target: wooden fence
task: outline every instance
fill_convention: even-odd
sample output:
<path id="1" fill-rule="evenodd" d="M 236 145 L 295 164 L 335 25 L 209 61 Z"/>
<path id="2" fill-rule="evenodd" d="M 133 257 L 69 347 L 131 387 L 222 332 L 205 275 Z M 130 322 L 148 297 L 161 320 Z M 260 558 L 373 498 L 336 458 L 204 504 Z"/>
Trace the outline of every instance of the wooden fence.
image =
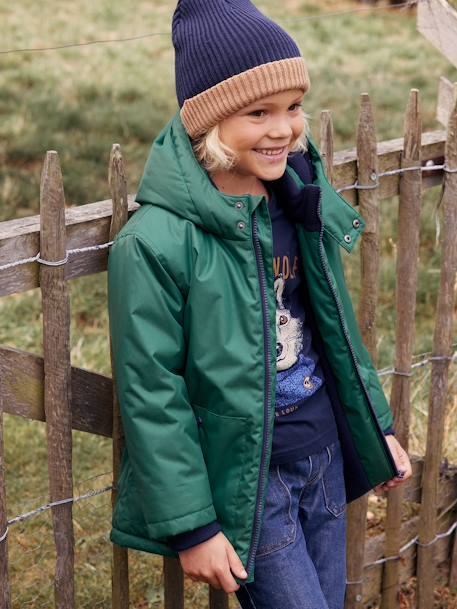
<path id="1" fill-rule="evenodd" d="M 413 458 L 413 478 L 403 486 L 389 492 L 385 533 L 366 539 L 367 495 L 349 505 L 347 609 L 354 609 L 377 602 L 385 609 L 398 607 L 399 586 L 412 575 L 417 575 L 418 608 L 431 609 L 437 565 L 444 567 L 450 585 L 457 585 L 457 545 L 454 525 L 457 515 L 457 467 L 441 463 L 444 421 L 452 343 L 452 330 L 457 253 L 457 104 L 451 114 L 447 131 L 422 133 L 418 91 L 412 89 L 407 107 L 403 138 L 377 143 L 372 109 L 368 95 L 362 95 L 356 148 L 334 154 L 331 116 L 327 110 L 321 113 L 321 146 L 330 179 L 350 203 L 358 204 L 367 224 L 361 243 L 361 296 L 359 306 L 359 321 L 367 347 L 376 363 L 376 319 L 380 254 L 380 204 L 384 198 L 399 195 L 396 309 L 396 354 L 391 398 L 398 438 L 404 448 L 408 448 L 419 236 L 422 190 L 441 184 L 442 231 L 441 278 L 435 321 L 426 455 Z M 115 379 L 70 366 L 70 313 L 68 280 L 106 270 L 110 242 L 139 206 L 128 193 L 120 147 L 113 145 L 109 169 L 111 199 L 66 210 L 58 152 L 46 153 L 40 189 L 40 215 L 0 223 L 0 297 L 41 287 L 43 307 L 43 357 L 12 348 L 0 347 L 0 609 L 11 608 L 11 594 L 8 576 L 8 536 L 4 469 L 2 412 L 46 422 L 50 502 L 61 502 L 51 508 L 56 551 L 55 586 L 55 606 L 59 609 L 72 609 L 75 605 L 74 566 L 75 549 L 72 516 L 72 428 L 113 438 L 113 486 L 117 480 L 123 445 L 122 426 L 114 389 Z M 126 609 L 129 605 L 128 550 L 113 545 L 112 576 L 112 607 Z M 178 559 L 164 558 L 165 609 L 184 609 L 184 578 Z M 209 587 L 208 605 L 212 609 L 228 608 L 228 596 Z M 404 502 L 420 503 L 420 513 L 406 522 L 401 518 Z M 113 504 L 117 494 L 112 490 Z"/>

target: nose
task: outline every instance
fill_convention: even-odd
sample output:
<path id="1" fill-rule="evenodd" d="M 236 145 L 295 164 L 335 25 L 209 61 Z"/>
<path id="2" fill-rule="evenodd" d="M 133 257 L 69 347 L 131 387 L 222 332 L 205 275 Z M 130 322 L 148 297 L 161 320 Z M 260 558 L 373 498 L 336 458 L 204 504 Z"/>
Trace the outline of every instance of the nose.
<path id="1" fill-rule="evenodd" d="M 269 136 L 273 139 L 291 140 L 290 139 L 293 133 L 292 126 L 288 117 L 278 117 L 274 122 L 271 127 L 269 131 Z"/>

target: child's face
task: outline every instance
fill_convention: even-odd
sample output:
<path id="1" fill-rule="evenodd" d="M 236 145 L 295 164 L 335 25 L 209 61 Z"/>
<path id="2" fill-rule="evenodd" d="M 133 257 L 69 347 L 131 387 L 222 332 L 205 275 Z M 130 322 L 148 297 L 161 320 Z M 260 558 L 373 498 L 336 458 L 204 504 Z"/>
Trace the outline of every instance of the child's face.
<path id="1" fill-rule="evenodd" d="M 238 161 L 234 169 L 230 173 L 236 173 L 245 178 L 252 177 L 268 181 L 280 178 L 284 173 L 287 162 L 287 155 L 290 149 L 302 133 L 305 125 L 305 121 L 301 107 L 304 95 L 300 89 L 294 89 L 271 95 L 263 98 L 249 105 L 221 122 L 219 126 L 220 140 L 237 153 Z"/>

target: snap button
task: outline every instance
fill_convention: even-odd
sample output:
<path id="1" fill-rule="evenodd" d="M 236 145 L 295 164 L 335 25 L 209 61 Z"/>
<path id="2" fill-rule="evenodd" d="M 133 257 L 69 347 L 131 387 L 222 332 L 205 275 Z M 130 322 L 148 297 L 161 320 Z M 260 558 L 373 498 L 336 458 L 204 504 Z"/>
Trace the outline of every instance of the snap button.
<path id="1" fill-rule="evenodd" d="M 237 226 L 240 230 L 244 230 L 246 226 L 245 222 L 241 221 L 239 222 L 238 222 Z"/>
<path id="2" fill-rule="evenodd" d="M 240 201 L 237 201 L 235 205 L 237 209 L 242 209 L 244 207 L 244 203 Z"/>
<path id="3" fill-rule="evenodd" d="M 360 224 L 360 220 L 357 218 L 355 218 L 352 223 L 354 228 L 359 228 Z"/>
<path id="4" fill-rule="evenodd" d="M 345 236 L 344 234 L 344 239 L 346 243 L 351 243 L 352 241 L 352 239 L 350 235 L 346 234 Z"/>

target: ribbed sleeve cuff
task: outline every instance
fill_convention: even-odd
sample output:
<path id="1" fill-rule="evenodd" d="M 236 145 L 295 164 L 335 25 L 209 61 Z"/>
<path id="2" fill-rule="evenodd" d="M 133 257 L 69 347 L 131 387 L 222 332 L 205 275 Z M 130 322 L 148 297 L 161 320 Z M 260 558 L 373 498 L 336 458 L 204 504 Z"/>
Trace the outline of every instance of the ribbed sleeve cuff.
<path id="1" fill-rule="evenodd" d="M 384 435 L 390 435 L 388 434 L 395 435 L 395 431 L 393 427 L 391 426 L 389 427 L 383 431 Z"/>
<path id="2" fill-rule="evenodd" d="M 209 539 L 222 530 L 219 521 L 213 521 L 213 522 L 193 530 L 169 537 L 168 542 L 169 546 L 175 551 L 181 551 L 195 546 Z"/>

